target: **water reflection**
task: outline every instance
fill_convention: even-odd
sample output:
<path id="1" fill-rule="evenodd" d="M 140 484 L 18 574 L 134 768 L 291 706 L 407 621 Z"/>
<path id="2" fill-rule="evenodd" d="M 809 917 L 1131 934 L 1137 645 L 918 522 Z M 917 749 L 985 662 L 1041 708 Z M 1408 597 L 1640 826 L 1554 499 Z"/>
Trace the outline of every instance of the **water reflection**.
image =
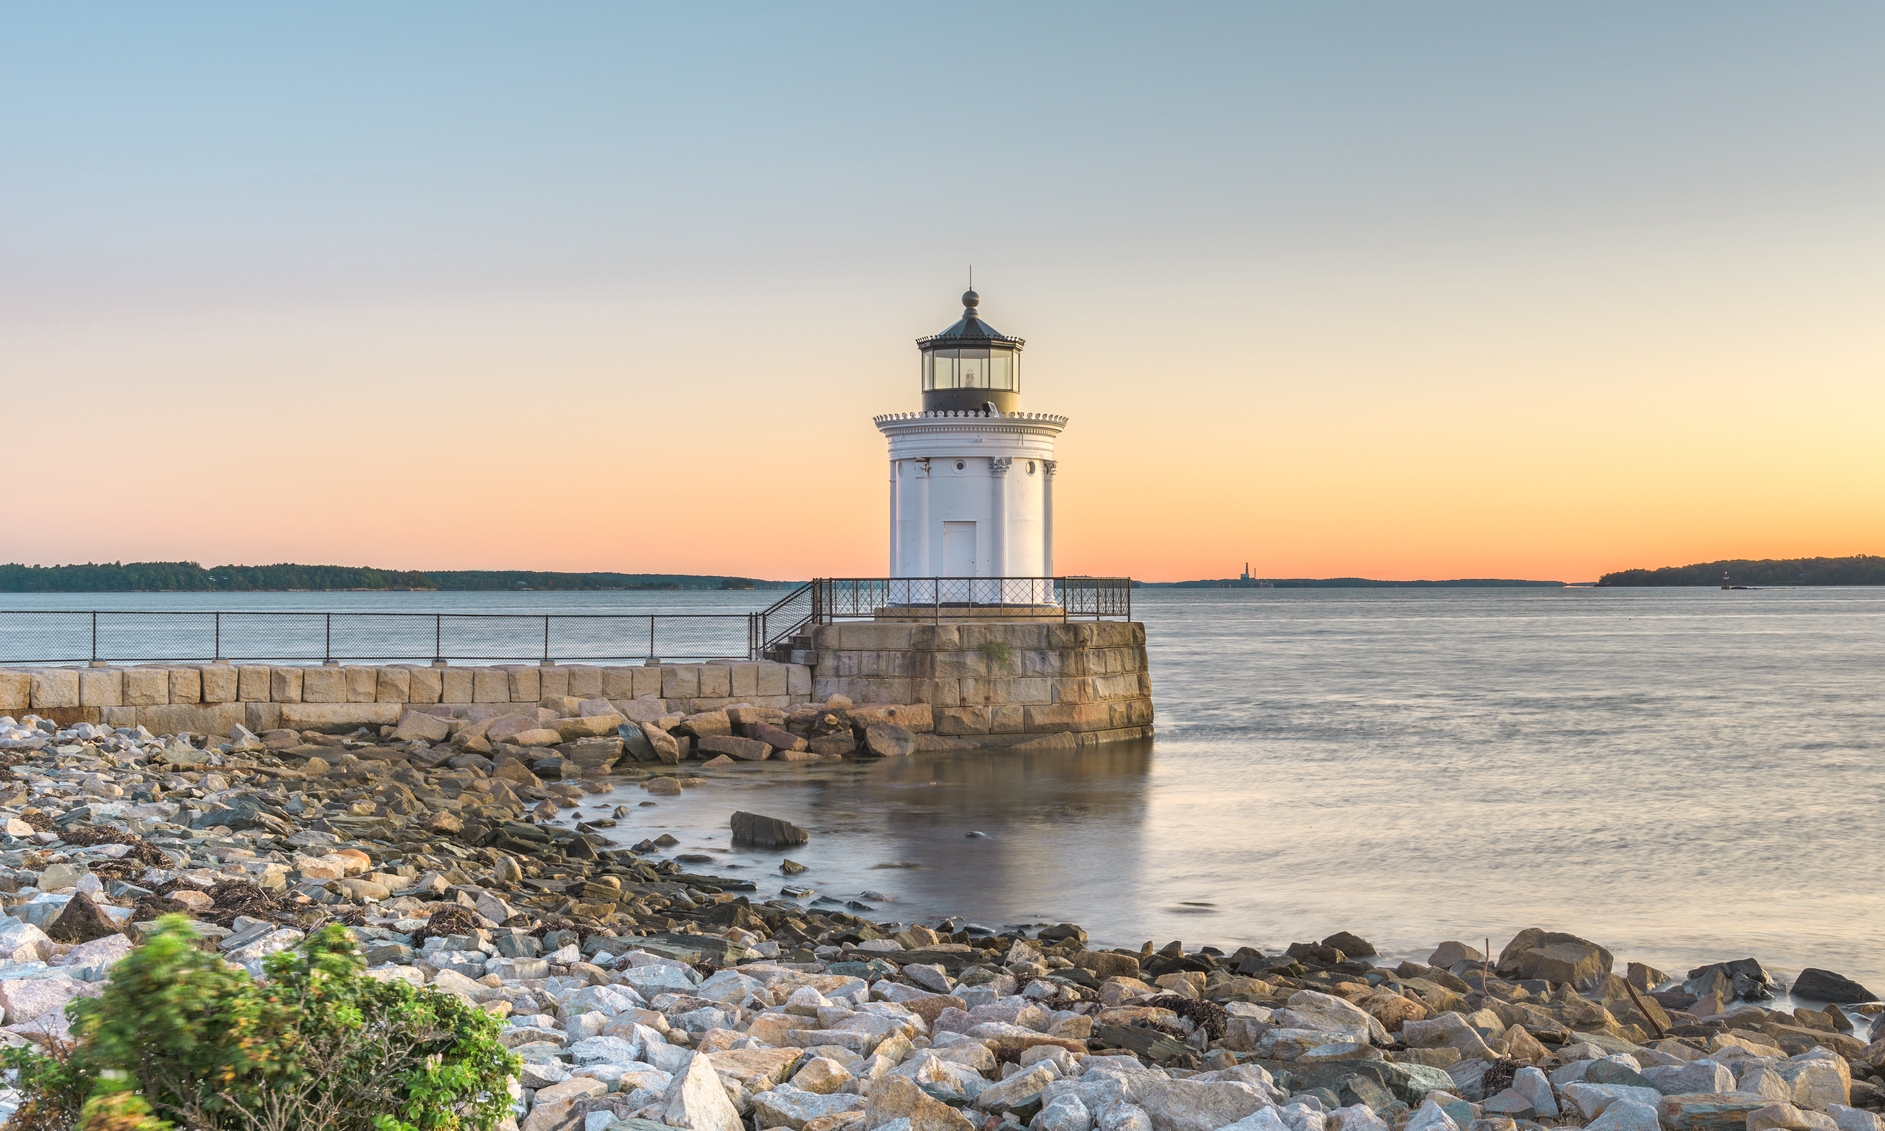
<path id="1" fill-rule="evenodd" d="M 799 766 L 751 765 L 704 772 L 711 782 L 643 808 L 645 793 L 633 785 L 620 788 L 605 801 L 634 807 L 608 835 L 626 845 L 669 831 L 682 842 L 674 851 L 707 851 L 725 873 L 754 879 L 762 896 L 775 893 L 783 881 L 777 866 L 787 856 L 810 869 L 790 882 L 842 900 L 868 890 L 888 896 L 882 915 L 908 921 L 964 914 L 995 923 L 1062 920 L 1089 906 L 1115 877 L 1142 870 L 1142 831 L 1147 823 L 1153 743 L 1146 740 L 1089 750 L 988 754 L 936 754 L 880 762 Z M 787 850 L 731 845 L 727 821 L 736 808 L 788 819 L 812 832 L 811 843 Z"/>

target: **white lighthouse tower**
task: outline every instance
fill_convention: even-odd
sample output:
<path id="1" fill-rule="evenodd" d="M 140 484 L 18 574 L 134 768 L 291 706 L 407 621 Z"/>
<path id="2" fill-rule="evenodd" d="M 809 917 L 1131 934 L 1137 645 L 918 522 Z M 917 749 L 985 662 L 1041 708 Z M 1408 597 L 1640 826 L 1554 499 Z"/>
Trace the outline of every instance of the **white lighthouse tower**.
<path id="1" fill-rule="evenodd" d="M 972 289 L 964 294 L 962 318 L 941 333 L 916 340 L 921 357 L 922 412 L 877 416 L 874 422 L 889 440 L 890 502 L 889 574 L 896 579 L 949 579 L 938 586 L 910 586 L 897 603 L 952 603 L 1052 604 L 1053 526 L 1054 441 L 1067 422 L 1066 417 L 1019 412 L 1019 357 L 1025 341 L 996 332 L 978 314 L 979 296 Z"/>

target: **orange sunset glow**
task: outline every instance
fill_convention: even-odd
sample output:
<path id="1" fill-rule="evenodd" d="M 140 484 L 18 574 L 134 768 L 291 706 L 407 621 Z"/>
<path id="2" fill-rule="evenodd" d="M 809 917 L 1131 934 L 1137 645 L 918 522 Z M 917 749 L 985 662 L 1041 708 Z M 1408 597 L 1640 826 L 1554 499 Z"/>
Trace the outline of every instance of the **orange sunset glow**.
<path id="1" fill-rule="evenodd" d="M 1022 406 L 1072 418 L 1059 442 L 1058 569 L 1163 580 L 1237 575 L 1591 579 L 1608 570 L 1735 557 L 1838 555 L 1885 550 L 1880 309 L 1885 293 L 1875 62 L 1860 45 L 1773 9 L 1733 8 L 1698 36 L 1670 11 L 1628 11 L 1628 36 L 1541 11 L 1482 8 L 1478 19 L 1390 9 L 1365 37 L 1315 15 L 1227 11 L 1209 37 L 1106 10 L 1069 37 L 1052 19 L 988 9 L 1000 41 L 949 88 L 906 73 L 890 48 L 913 30 L 897 13 L 706 28 L 673 14 L 626 31 L 615 47 L 484 12 L 431 51 L 417 12 L 375 13 L 384 56 L 356 56 L 346 36 L 253 11 L 199 42 L 187 25 L 135 10 L 76 68 L 26 51 L 0 87 L 42 89 L 0 195 L 10 230 L 0 328 L 14 502 L 2 558 L 33 563 L 138 560 L 734 574 L 778 579 L 885 572 L 886 454 L 870 416 L 917 407 L 917 339 L 953 321 L 971 262 L 988 319 L 1028 341 Z M 1001 175 L 922 175 L 954 122 L 999 140 Z M 65 33 L 43 12 L 18 31 L 45 47 Z M 1241 67 L 1197 67 L 1218 52 L 1246 55 Z M 109 88 L 147 91 L 119 115 Z"/>

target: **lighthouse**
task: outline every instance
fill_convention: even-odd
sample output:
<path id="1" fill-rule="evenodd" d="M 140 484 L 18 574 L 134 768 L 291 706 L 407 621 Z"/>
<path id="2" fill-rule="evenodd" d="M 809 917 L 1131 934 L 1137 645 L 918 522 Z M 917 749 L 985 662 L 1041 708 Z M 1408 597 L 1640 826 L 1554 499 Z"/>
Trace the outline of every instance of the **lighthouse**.
<path id="1" fill-rule="evenodd" d="M 1055 440 L 1068 421 L 1065 417 L 1020 411 L 1022 339 L 1001 334 L 981 317 L 977 292 L 965 292 L 961 318 L 942 332 L 918 340 L 922 411 L 879 416 L 873 421 L 889 442 L 889 575 L 896 579 L 950 579 L 955 601 L 1052 604 L 1054 524 Z M 912 587 L 908 599 L 922 600 Z M 1018 579 L 1004 585 L 993 579 Z"/>

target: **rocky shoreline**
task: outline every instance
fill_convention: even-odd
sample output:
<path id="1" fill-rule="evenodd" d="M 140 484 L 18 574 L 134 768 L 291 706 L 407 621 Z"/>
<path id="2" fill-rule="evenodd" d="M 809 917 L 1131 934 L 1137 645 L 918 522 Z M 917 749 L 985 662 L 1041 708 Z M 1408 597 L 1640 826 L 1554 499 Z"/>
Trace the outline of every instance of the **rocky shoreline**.
<path id="1" fill-rule="evenodd" d="M 1791 991 L 1826 1008 L 1768 1009 L 1776 984 L 1753 959 L 1704 966 L 1676 979 L 1569 934 L 1528 929 L 1493 956 L 1446 941 L 1422 962 L 1382 963 L 1366 940 L 1347 932 L 1271 954 L 1170 945 L 1095 950 L 1079 925 L 1000 934 L 953 920 L 893 924 L 817 903 L 787 876 L 764 884 L 695 872 L 656 841 L 624 848 L 602 835 L 628 810 L 601 796 L 626 783 L 657 797 L 702 781 L 656 742 L 678 734 L 730 761 L 742 752 L 822 758 L 905 753 L 891 708 L 854 709 L 839 700 L 790 710 L 731 707 L 714 718 L 605 719 L 572 702 L 445 729 L 423 718 L 343 736 L 297 731 L 166 736 L 23 716 L 0 718 L 0 1018 L 10 1044 L 62 1037 L 66 1003 L 94 993 L 160 914 L 185 913 L 222 957 L 259 975 L 262 960 L 334 920 L 354 928 L 374 974 L 458 995 L 505 1019 L 504 1042 L 525 1061 L 514 1091 L 520 1131 L 790 1130 L 992 1131 L 1006 1124 L 1044 1131 L 1503 1131 L 1582 1125 L 1601 1131 L 1884 1131 L 1885 1017 L 1870 991 L 1827 971 L 1805 971 Z M 749 843 L 796 844 L 803 833 L 765 815 L 729 813 L 729 828 Z"/>

